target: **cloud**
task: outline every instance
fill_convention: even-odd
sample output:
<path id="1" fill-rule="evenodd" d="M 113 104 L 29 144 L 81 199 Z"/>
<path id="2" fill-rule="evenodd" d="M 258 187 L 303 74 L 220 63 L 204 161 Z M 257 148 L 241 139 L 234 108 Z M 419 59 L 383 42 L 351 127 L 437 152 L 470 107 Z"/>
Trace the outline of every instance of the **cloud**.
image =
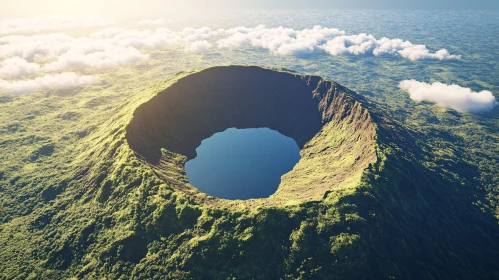
<path id="1" fill-rule="evenodd" d="M 43 64 L 42 71 L 54 71 L 78 68 L 107 69 L 149 59 L 149 55 L 141 53 L 140 49 L 161 49 L 167 46 L 185 46 L 186 50 L 193 52 L 202 52 L 212 47 L 212 44 L 207 41 L 217 35 L 219 32 L 203 26 L 203 28 L 185 28 L 180 31 L 172 31 L 166 28 L 158 28 L 154 30 L 145 30 L 114 28 L 108 28 L 93 33 L 87 37 L 73 37 L 69 35 L 60 33 L 50 34 L 41 34 L 28 36 L 24 35 L 13 35 L 0 38 L 0 58 L 6 59 L 11 58 L 19 58 L 31 63 L 36 62 Z"/>
<path id="2" fill-rule="evenodd" d="M 442 49 L 435 52 L 436 53 L 432 53 L 423 45 L 415 45 L 399 50 L 398 52 L 402 57 L 407 58 L 412 61 L 424 59 L 429 59 L 448 60 L 459 59 L 462 57 L 459 55 L 451 55 L 446 49 Z"/>
<path id="3" fill-rule="evenodd" d="M 300 56 L 311 53 L 314 51 L 314 45 L 306 42 L 295 42 L 291 43 L 283 44 L 274 51 L 277 53 L 283 55 L 287 55 Z"/>
<path id="4" fill-rule="evenodd" d="M 40 71 L 40 66 L 34 63 L 30 63 L 25 60 L 21 58 L 10 58 L 5 60 L 0 63 L 0 78 L 18 78 L 35 75 Z"/>
<path id="5" fill-rule="evenodd" d="M 106 49 L 102 51 L 97 51 L 86 53 L 84 49 L 74 48 L 60 56 L 56 61 L 49 63 L 43 67 L 43 70 L 48 71 L 56 71 L 65 69 L 82 68 L 104 69 L 108 69 L 127 64 L 135 63 L 136 62 L 149 59 L 149 55 L 140 53 L 141 52 L 132 47 L 113 47 L 115 48 Z"/>
<path id="6" fill-rule="evenodd" d="M 213 45 L 207 41 L 206 40 L 203 40 L 199 41 L 195 41 L 191 43 L 190 44 L 185 50 L 189 52 L 200 53 L 204 52 L 210 49 Z"/>
<path id="7" fill-rule="evenodd" d="M 172 31 L 166 28 L 158 28 L 154 30 L 145 30 L 114 28 L 108 28 L 93 33 L 88 36 L 76 37 L 61 33 L 26 35 L 12 35 L 0 37 L 0 89 L 8 93 L 19 94 L 46 89 L 64 89 L 95 82 L 98 78 L 94 76 L 78 76 L 72 72 L 50 75 L 27 80 L 8 81 L 3 79 L 18 79 L 23 77 L 34 76 L 41 72 L 76 71 L 80 69 L 108 69 L 150 59 L 149 54 L 143 53 L 142 49 L 161 49 L 170 45 L 184 46 L 187 51 L 200 53 L 210 49 L 213 45 L 207 41 L 217 35 L 218 31 L 205 27 L 203 28 L 185 28 L 180 31 Z"/>
<path id="8" fill-rule="evenodd" d="M 136 45 L 146 47 L 159 48 L 159 42 L 151 42 L 147 37 L 142 41 L 138 38 L 131 36 L 125 36 L 129 41 L 122 39 L 81 37 L 77 38 L 64 34 L 48 34 L 46 35 L 40 35 L 26 36 L 22 35 L 10 36 L 0 38 L 0 58 L 7 59 L 21 59 L 31 63 L 31 67 L 37 64 L 46 64 L 41 68 L 45 71 L 52 71 L 75 68 L 76 67 L 82 68 L 107 69 L 114 67 L 149 59 L 149 55 L 143 54 L 137 49 L 132 46 Z"/>
<path id="9" fill-rule="evenodd" d="M 137 24 L 142 25 L 163 25 L 167 23 L 168 22 L 163 19 L 160 18 L 156 19 L 142 19 L 137 22 Z"/>
<path id="10" fill-rule="evenodd" d="M 74 37 L 64 33 L 27 35 L 15 35 L 0 37 L 0 59 L 19 58 L 25 60 L 33 70 L 38 63 L 44 71 L 70 70 L 78 68 L 106 69 L 150 59 L 143 51 L 160 49 L 170 46 L 183 47 L 186 51 L 200 53 L 212 48 L 215 43 L 218 48 L 242 48 L 253 47 L 266 49 L 277 55 L 301 56 L 321 51 L 333 55 L 347 54 L 354 55 L 397 55 L 411 60 L 430 59 L 459 59 L 461 56 L 453 55 L 444 49 L 432 53 L 423 45 L 415 45 L 410 42 L 399 39 L 382 38 L 378 40 L 374 36 L 366 34 L 348 35 L 336 28 L 329 28 L 318 26 L 298 30 L 284 27 L 268 28 L 262 25 L 252 28 L 240 27 L 214 30 L 208 27 L 196 28 L 187 27 L 176 32 L 164 27 L 143 30 L 118 28 L 107 28 L 93 33 L 88 36 Z M 24 21 L 45 23 L 45 30 L 51 25 L 54 29 L 66 20 L 68 26 L 77 26 L 104 25 L 109 22 L 83 18 L 69 19 L 62 17 L 41 17 L 26 19 L 17 19 L 17 23 Z M 22 73 L 12 74 L 12 77 L 22 77 Z M 10 77 L 4 71 L 3 77 Z"/>
<path id="11" fill-rule="evenodd" d="M 30 80 L 25 80 L 10 82 L 0 79 L 0 89 L 8 93 L 15 94 L 22 94 L 36 91 L 46 89 L 69 89 L 84 85 L 96 83 L 100 81 L 99 77 L 93 76 L 79 76 L 72 72 L 66 72 L 60 74 L 52 75 L 48 75 Z"/>
<path id="12" fill-rule="evenodd" d="M 353 55 L 372 55 L 377 56 L 390 55 L 399 56 L 413 61 L 423 59 L 459 59 L 461 56 L 450 54 L 445 48 L 432 53 L 425 45 L 416 45 L 402 39 L 376 38 L 372 35 L 363 33 L 355 35 L 347 35 L 339 29 L 316 26 L 312 28 L 296 29 L 283 27 L 267 28 L 263 24 L 252 28 L 240 27 L 225 29 L 212 29 L 208 27 L 194 28 L 189 27 L 176 31 L 163 27 L 152 29 L 129 29 L 112 27 L 103 29 L 86 36 L 77 37 L 62 33 L 38 34 L 25 35 L 20 33 L 33 33 L 49 31 L 58 31 L 83 27 L 101 27 L 111 25 L 112 21 L 91 17 L 44 16 L 32 18 L 4 20 L 0 22 L 0 79 L 17 79 L 37 75 L 41 72 L 53 72 L 76 71 L 83 69 L 109 69 L 150 59 L 146 51 L 163 49 L 168 46 L 183 47 L 186 52 L 202 53 L 216 46 L 220 48 L 258 48 L 265 49 L 276 55 L 302 56 L 320 52 L 336 55 L 344 54 Z M 9 82 L 2 80 L 2 88 L 9 92 L 25 92 L 24 88 L 53 88 L 45 82 L 51 77 L 63 78 L 51 75 L 40 78 Z M 137 23 L 158 25 L 165 21 L 161 19 L 143 19 Z M 72 84 L 78 84 L 71 78 Z"/>
<path id="13" fill-rule="evenodd" d="M 128 47 L 152 49 L 160 49 L 172 45 L 179 45 L 183 43 L 184 39 L 181 35 L 166 28 L 158 28 L 155 30 L 140 30 L 134 29 L 112 28 L 108 28 L 91 34 L 89 39 L 96 41 L 101 41 L 114 46 Z"/>
<path id="14" fill-rule="evenodd" d="M 0 21 L 0 36 L 4 36 L 9 35 L 48 32 L 76 29 L 79 28 L 102 27 L 114 24 L 113 21 L 96 17 L 88 16 L 74 16 L 52 15 L 44 16 L 25 18 L 4 19 Z"/>
<path id="15" fill-rule="evenodd" d="M 216 36 L 218 32 L 207 27 L 197 28 L 191 28 L 187 27 L 180 31 L 173 31 L 167 28 L 161 27 L 154 30 L 140 30 L 134 29 L 112 28 L 105 29 L 94 33 L 90 35 L 90 38 L 96 40 L 103 40 L 113 45 L 126 47 L 131 46 L 136 48 L 159 49 L 171 45 L 182 45 L 197 41 L 208 40 Z"/>
<path id="16" fill-rule="evenodd" d="M 427 59 L 449 60 L 454 59 L 460 59 L 461 55 L 452 55 L 445 49 L 441 49 L 433 53 L 424 45 L 414 45 L 409 41 L 405 41 L 401 39 L 391 39 L 384 37 L 380 39 L 376 39 L 373 35 L 362 33 L 357 35 L 345 35 L 339 36 L 330 40 L 325 44 L 319 47 L 321 48 L 331 55 L 346 54 L 358 55 L 365 54 L 371 54 L 375 56 L 390 55 L 399 55 L 412 61 Z"/>
<path id="17" fill-rule="evenodd" d="M 180 31 L 172 31 L 166 28 L 158 28 L 154 30 L 145 30 L 114 28 L 108 28 L 93 33 L 87 37 L 73 37 L 67 34 L 57 33 L 53 34 L 19 35 L 0 37 L 0 59 L 6 59 L 6 64 L 0 70 L 0 77 L 11 77 L 18 78 L 30 74 L 36 74 L 40 69 L 44 71 L 53 71 L 70 70 L 86 68 L 93 69 L 108 69 L 149 59 L 149 55 L 142 53 L 140 49 L 161 49 L 167 46 L 183 46 L 187 51 L 199 53 L 211 48 L 212 44 L 207 41 L 217 35 L 219 32 L 203 26 L 203 28 L 185 28 Z"/>
<path id="18" fill-rule="evenodd" d="M 267 49 L 276 54 L 283 55 L 301 55 L 312 52 L 321 44 L 325 43 L 329 39 L 345 33 L 335 28 L 324 28 L 320 26 L 315 26 L 311 29 L 295 30 L 291 28 L 278 27 L 276 28 L 266 28 L 263 24 L 254 28 L 238 27 L 224 30 L 224 34 L 229 36 L 216 41 L 219 48 L 228 48 L 247 47 L 249 46 Z"/>
<path id="19" fill-rule="evenodd" d="M 373 51 L 375 44 L 376 39 L 371 35 L 364 34 L 352 35 L 348 36 L 342 35 L 329 40 L 323 45 L 319 47 L 324 50 L 328 53 L 332 55 L 347 54 L 351 54 L 356 55 L 365 54 L 368 52 Z"/>
<path id="20" fill-rule="evenodd" d="M 187 27 L 181 31 L 177 34 L 182 38 L 182 40 L 187 42 L 191 42 L 210 39 L 218 35 L 220 31 L 213 30 L 208 27 L 197 28 L 193 28 Z"/>
<path id="21" fill-rule="evenodd" d="M 281 55 L 301 55 L 315 52 L 317 50 L 322 50 L 329 54 L 334 56 L 342 54 L 357 55 L 372 55 L 376 56 L 387 55 L 399 55 L 412 61 L 426 59 L 436 59 L 440 60 L 457 59 L 462 58 L 458 55 L 451 55 L 445 48 L 432 53 L 425 45 L 416 45 L 401 39 L 391 39 L 384 37 L 380 39 L 376 39 L 373 35 L 363 33 L 355 35 L 345 35 L 345 32 L 335 28 L 326 28 L 319 26 L 315 26 L 311 29 L 307 29 L 297 30 L 289 28 L 280 27 L 274 28 L 266 28 L 263 24 L 254 28 L 238 27 L 223 31 L 229 37 L 218 39 L 217 44 L 218 48 L 256 47 L 267 49 L 273 53 Z"/>
<path id="22" fill-rule="evenodd" d="M 428 101 L 436 103 L 441 106 L 449 107 L 462 112 L 481 112 L 490 110 L 499 104 L 492 93 L 492 92 L 484 90 L 479 92 L 475 92 L 468 88 L 465 88 L 454 84 L 450 85 L 437 82 L 430 84 L 413 80 L 407 80 L 400 82 L 399 87 L 403 90 L 408 92 L 411 99 L 418 102 L 423 101 Z"/>
<path id="23" fill-rule="evenodd" d="M 17 57 L 25 59 L 29 62 L 33 62 L 37 60 L 41 60 L 52 59 L 69 50 L 72 46 L 77 44 L 77 39 L 66 34 L 56 33 L 58 34 L 38 35 L 29 36 L 21 35 L 17 35 L 2 37 L 0 39 L 0 58 L 10 58 Z"/>

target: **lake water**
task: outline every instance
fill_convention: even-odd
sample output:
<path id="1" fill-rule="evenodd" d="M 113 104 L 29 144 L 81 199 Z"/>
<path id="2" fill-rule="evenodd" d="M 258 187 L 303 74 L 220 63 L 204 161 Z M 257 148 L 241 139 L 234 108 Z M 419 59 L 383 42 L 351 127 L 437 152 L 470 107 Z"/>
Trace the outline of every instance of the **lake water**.
<path id="1" fill-rule="evenodd" d="M 239 199 L 262 198 L 268 197 L 276 191 L 280 183 L 281 176 L 290 171 L 300 159 L 299 148 L 294 140 L 268 128 L 246 129 L 240 129 L 230 128 L 223 132 L 215 134 L 211 137 L 202 141 L 201 145 L 196 149 L 197 157 L 187 162 L 185 168 L 190 183 L 201 191 L 215 197 L 230 199 Z"/>

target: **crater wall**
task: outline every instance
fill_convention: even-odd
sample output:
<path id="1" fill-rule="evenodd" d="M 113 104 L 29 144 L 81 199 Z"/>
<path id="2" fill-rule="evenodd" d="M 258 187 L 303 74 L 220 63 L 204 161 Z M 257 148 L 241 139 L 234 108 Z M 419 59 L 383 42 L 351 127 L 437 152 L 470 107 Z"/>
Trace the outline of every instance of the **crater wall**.
<path id="1" fill-rule="evenodd" d="M 340 187 L 351 187 L 357 185 L 364 169 L 376 159 L 374 145 L 376 130 L 368 111 L 360 105 L 360 97 L 353 92 L 335 83 L 316 76 L 309 76 L 252 66 L 229 66 L 204 69 L 180 79 L 147 102 L 138 107 L 132 120 L 127 127 L 127 139 L 129 146 L 154 169 L 158 176 L 174 188 L 186 193 L 199 202 L 212 205 L 253 207 L 261 205 L 286 205 L 321 199 L 328 190 Z M 241 128 L 267 127 L 294 139 L 300 148 L 301 159 L 294 169 L 283 176 L 277 192 L 267 199 L 253 199 L 242 201 L 233 201 L 215 198 L 200 192 L 188 183 L 183 166 L 187 160 L 196 157 L 196 149 L 203 140 L 230 127 Z"/>

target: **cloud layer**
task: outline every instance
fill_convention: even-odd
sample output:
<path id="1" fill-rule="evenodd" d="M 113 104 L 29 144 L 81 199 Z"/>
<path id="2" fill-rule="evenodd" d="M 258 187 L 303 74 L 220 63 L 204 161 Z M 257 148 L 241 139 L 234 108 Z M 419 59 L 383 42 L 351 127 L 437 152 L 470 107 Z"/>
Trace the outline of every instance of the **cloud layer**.
<path id="1" fill-rule="evenodd" d="M 95 69 L 99 70 L 108 69 L 149 59 L 149 54 L 143 52 L 148 50 L 161 49 L 171 45 L 184 46 L 186 51 L 199 53 L 207 50 L 213 46 L 207 40 L 214 37 L 218 32 L 205 27 L 203 28 L 188 28 L 175 32 L 165 28 L 158 28 L 154 30 L 145 30 L 114 28 L 109 28 L 93 33 L 88 36 L 76 37 L 61 33 L 28 35 L 12 35 L 0 37 L 0 90 L 14 94 L 21 94 L 46 89 L 65 89 L 93 83 L 99 79 L 95 76 L 79 76 L 73 72 L 65 72 L 60 74 L 48 75 L 28 80 L 14 80 L 33 76 L 45 72 L 78 71 L 84 69 Z"/>
<path id="2" fill-rule="evenodd" d="M 109 28 L 81 37 L 73 37 L 67 34 L 57 33 L 52 34 L 22 35 L 15 35 L 0 37 L 0 59 L 16 58 L 25 60 L 25 63 L 17 59 L 17 67 L 31 67 L 32 71 L 14 70 L 10 75 L 6 69 L 13 69 L 3 65 L 2 77 L 21 77 L 35 73 L 36 63 L 40 64 L 43 71 L 73 70 L 79 68 L 107 69 L 148 59 L 150 57 L 142 51 L 166 48 L 168 46 L 179 46 L 190 52 L 200 53 L 208 51 L 214 46 L 224 49 L 229 48 L 253 47 L 266 49 L 277 55 L 287 55 L 300 56 L 322 51 L 335 56 L 340 54 L 381 56 L 386 55 L 397 55 L 411 60 L 430 59 L 460 59 L 459 55 L 453 55 L 444 49 L 432 52 L 423 45 L 415 45 L 408 41 L 384 38 L 378 39 L 369 34 L 347 35 L 338 29 L 316 26 L 310 29 L 297 30 L 283 27 L 269 28 L 261 25 L 254 28 L 239 27 L 228 29 L 213 30 L 207 27 L 197 28 L 187 28 L 177 31 L 173 31 L 166 28 L 147 29 L 143 30 L 135 29 Z M 12 60 L 1 64 L 13 64 Z"/>
<path id="3" fill-rule="evenodd" d="M 42 69 L 46 71 L 56 71 L 68 69 L 79 69 L 83 68 L 102 69 L 110 69 L 119 66 L 134 63 L 140 61 L 149 59 L 149 55 L 140 53 L 141 52 L 132 47 L 115 47 L 113 48 L 105 49 L 87 53 L 84 49 L 74 48 L 58 57 L 57 61 L 46 64 Z"/>
<path id="4" fill-rule="evenodd" d="M 25 76 L 29 76 L 36 75 L 40 70 L 40 65 L 34 63 L 30 63 L 21 58 L 15 57 L 11 58 L 5 60 L 0 63 L 0 78 L 20 78 Z"/>
<path id="5" fill-rule="evenodd" d="M 11 82 L 4 80 L 0 79 L 0 89 L 8 93 L 15 94 L 22 94 L 36 91 L 46 89 L 58 89 L 56 90 L 65 89 L 69 89 L 89 84 L 92 84 L 100 81 L 99 77 L 93 76 L 79 76 L 72 72 L 66 72 L 60 74 L 52 75 L 48 75 L 30 80 L 24 80 Z"/>
<path id="6" fill-rule="evenodd" d="M 254 28 L 237 27 L 223 31 L 228 37 L 216 41 L 219 48 L 232 48 L 248 46 L 257 47 L 267 49 L 276 54 L 285 55 L 302 55 L 311 53 L 317 50 L 322 50 L 329 54 L 334 56 L 342 54 L 359 55 L 366 55 L 368 54 L 376 56 L 387 55 L 398 55 L 412 61 L 424 59 L 436 59 L 441 60 L 456 59 L 460 59 L 460 55 L 451 55 L 445 48 L 432 53 L 425 45 L 415 45 L 409 41 L 405 41 L 401 39 L 391 39 L 384 37 L 380 39 L 376 39 L 373 35 L 363 33 L 355 35 L 345 35 L 345 32 L 334 28 L 326 28 L 319 26 L 315 26 L 311 29 L 307 29 L 297 30 L 289 28 L 280 27 L 274 28 L 266 28 L 263 24 Z"/>
<path id="7" fill-rule="evenodd" d="M 162 27 L 151 29 L 129 29 L 112 27 L 103 29 L 85 36 L 76 37 L 63 33 L 31 34 L 91 27 L 107 27 L 114 22 L 94 17 L 43 16 L 31 18 L 0 20 L 0 74 L 1 88 L 9 92 L 20 93 L 43 88 L 55 88 L 66 83 L 58 83 L 54 81 L 67 81 L 71 85 L 78 85 L 86 82 L 85 77 L 75 78 L 75 72 L 88 69 L 103 70 L 147 60 L 151 57 L 148 52 L 172 46 L 183 48 L 185 52 L 203 53 L 213 49 L 256 48 L 265 49 L 276 55 L 303 56 L 320 52 L 332 55 L 364 55 L 383 56 L 388 55 L 397 56 L 411 60 L 432 59 L 444 60 L 451 59 L 459 59 L 460 55 L 454 55 L 443 49 L 432 52 L 424 45 L 417 45 L 401 39 L 377 38 L 369 34 L 346 35 L 341 29 L 316 26 L 312 28 L 298 29 L 282 27 L 268 28 L 262 24 L 253 28 L 241 27 L 214 30 L 208 27 L 194 28 L 187 27 L 181 30 L 175 31 Z M 136 23 L 142 25 L 161 25 L 166 22 L 162 19 L 142 19 Z M 32 78 L 49 73 L 66 72 L 61 74 L 48 75 L 30 80 L 21 80 L 27 78 Z"/>
<path id="8" fill-rule="evenodd" d="M 313 52 L 315 50 L 329 39 L 342 35 L 346 32 L 333 28 L 324 28 L 320 26 L 316 26 L 311 29 L 295 30 L 291 28 L 278 27 L 276 28 L 266 28 L 263 24 L 254 28 L 238 27 L 226 30 L 224 30 L 224 34 L 229 37 L 218 40 L 217 44 L 219 48 L 233 48 L 250 46 L 267 49 L 276 54 L 285 55 L 301 55 Z"/>
<path id="9" fill-rule="evenodd" d="M 213 45 L 207 41 L 205 40 L 201 40 L 199 41 L 195 41 L 191 43 L 190 44 L 185 50 L 189 52 L 200 53 L 204 52 L 210 49 Z"/>
<path id="10" fill-rule="evenodd" d="M 31 35 L 17 35 L 0 37 L 0 58 L 5 60 L 15 58 L 21 63 L 19 59 L 25 60 L 24 64 L 31 63 L 43 64 L 42 71 L 54 71 L 78 68 L 107 69 L 149 59 L 149 55 L 144 53 L 140 50 L 149 50 L 160 49 L 170 46 L 184 46 L 187 51 L 198 52 L 203 52 L 211 48 L 212 44 L 207 41 L 217 35 L 217 32 L 205 27 L 196 29 L 188 28 L 175 32 L 165 28 L 158 28 L 154 30 L 145 30 L 114 28 L 105 29 L 91 34 L 87 37 L 73 37 L 69 35 L 60 33 Z M 8 74 L 4 71 L 3 77 L 21 77 L 25 74 Z"/>
<path id="11" fill-rule="evenodd" d="M 408 92 L 411 99 L 418 102 L 423 101 L 428 101 L 436 103 L 441 106 L 449 107 L 462 112 L 478 112 L 489 111 L 499 104 L 492 93 L 492 92 L 484 90 L 479 92 L 475 92 L 468 88 L 465 88 L 454 84 L 450 85 L 437 82 L 430 84 L 413 80 L 407 80 L 400 82 L 399 87 L 403 90 Z"/>

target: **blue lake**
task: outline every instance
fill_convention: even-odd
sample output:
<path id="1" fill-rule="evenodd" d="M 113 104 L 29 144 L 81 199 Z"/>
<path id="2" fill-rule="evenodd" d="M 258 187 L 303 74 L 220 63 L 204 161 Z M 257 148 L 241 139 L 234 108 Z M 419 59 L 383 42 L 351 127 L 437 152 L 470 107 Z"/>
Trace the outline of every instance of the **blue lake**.
<path id="1" fill-rule="evenodd" d="M 185 169 L 190 183 L 201 191 L 215 197 L 230 199 L 266 198 L 273 194 L 277 189 L 280 183 L 281 176 L 292 170 L 294 166 L 300 159 L 299 148 L 294 140 L 268 128 L 244 129 L 230 128 L 223 132 L 217 133 L 211 137 L 202 141 L 201 145 L 196 149 L 197 157 L 185 163 Z"/>

